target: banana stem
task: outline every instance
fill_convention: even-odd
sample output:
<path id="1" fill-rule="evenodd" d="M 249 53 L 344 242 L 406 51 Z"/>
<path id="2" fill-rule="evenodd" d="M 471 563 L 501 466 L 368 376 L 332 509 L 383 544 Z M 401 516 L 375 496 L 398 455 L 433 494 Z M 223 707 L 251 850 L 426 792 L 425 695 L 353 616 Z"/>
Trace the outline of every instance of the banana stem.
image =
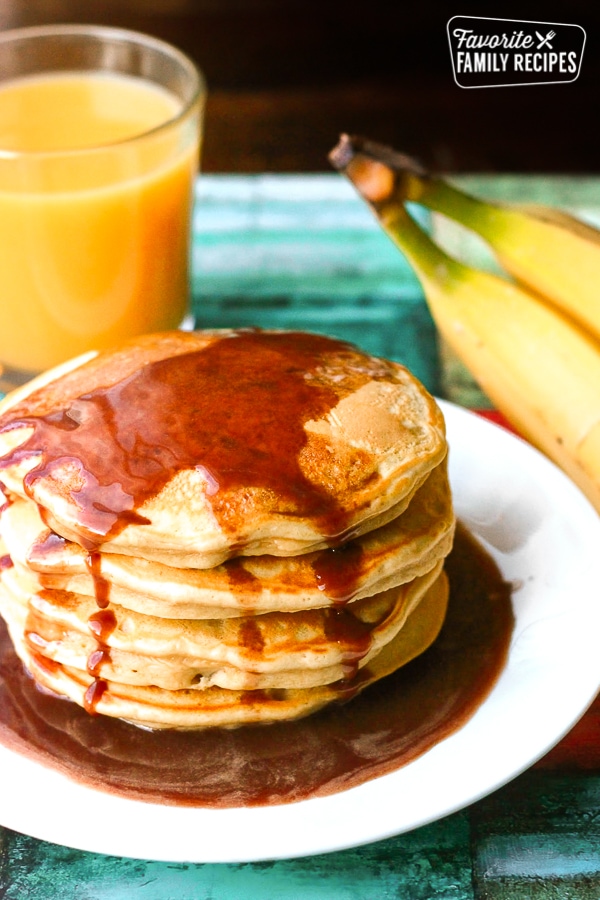
<path id="1" fill-rule="evenodd" d="M 389 147 L 360 137 L 343 134 L 329 155 L 329 160 L 334 168 L 346 175 L 367 202 L 376 203 L 388 201 L 401 204 L 407 201 L 418 201 L 423 189 L 423 180 L 429 176 L 416 160 Z"/>
<path id="2" fill-rule="evenodd" d="M 333 166 L 349 178 L 364 198 L 377 210 L 384 204 L 416 202 L 456 220 L 467 226 L 472 226 L 484 237 L 493 236 L 498 218 L 503 216 L 502 208 L 483 202 L 452 185 L 444 179 L 432 175 L 416 160 L 385 145 L 356 136 L 342 135 L 336 147 L 330 152 L 329 159 Z"/>
<path id="3" fill-rule="evenodd" d="M 432 211 L 440 213 L 473 230 L 485 239 L 493 240 L 495 235 L 510 212 L 497 205 L 482 201 L 455 187 L 445 180 L 440 178 L 433 177 L 423 181 L 419 202 Z"/>
<path id="4" fill-rule="evenodd" d="M 411 264 L 427 295 L 429 286 L 443 284 L 447 290 L 464 276 L 466 267 L 451 257 L 426 234 L 409 214 L 404 205 L 407 200 L 417 200 L 419 195 L 428 190 L 430 181 L 415 161 L 386 147 L 360 138 L 343 135 L 338 145 L 330 154 L 331 163 L 350 180 L 359 194 L 366 202 L 385 231 Z"/>
<path id="5" fill-rule="evenodd" d="M 415 271 L 427 294 L 429 286 L 442 285 L 449 291 L 466 275 L 466 269 L 464 265 L 450 256 L 438 245 L 430 237 L 414 220 L 403 205 L 392 202 L 381 204 L 375 212 L 385 231 L 407 259 Z"/>

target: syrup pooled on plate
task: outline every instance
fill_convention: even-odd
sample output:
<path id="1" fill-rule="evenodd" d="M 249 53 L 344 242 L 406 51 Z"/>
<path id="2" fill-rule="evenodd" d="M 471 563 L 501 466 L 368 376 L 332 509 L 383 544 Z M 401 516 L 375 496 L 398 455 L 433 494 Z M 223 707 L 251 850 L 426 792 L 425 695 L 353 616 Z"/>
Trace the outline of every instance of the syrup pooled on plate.
<path id="1" fill-rule="evenodd" d="M 9 748 L 96 789 L 143 800 L 187 806 L 226 807 L 280 804 L 333 793 L 388 773 L 408 763 L 461 727 L 484 701 L 504 666 L 513 628 L 511 589 L 484 548 L 461 526 L 447 564 L 450 583 L 450 600 L 446 621 L 436 642 L 420 657 L 352 699 L 295 722 L 193 732 L 147 731 L 104 716 L 90 716 L 74 703 L 39 692 L 21 666 L 3 626 L 0 647 L 0 741 Z"/>

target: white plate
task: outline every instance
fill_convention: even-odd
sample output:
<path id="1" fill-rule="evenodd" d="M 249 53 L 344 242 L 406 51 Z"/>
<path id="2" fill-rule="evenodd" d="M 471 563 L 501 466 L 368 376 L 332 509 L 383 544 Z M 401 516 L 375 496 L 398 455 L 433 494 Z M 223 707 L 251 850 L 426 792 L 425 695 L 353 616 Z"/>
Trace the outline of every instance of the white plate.
<path id="1" fill-rule="evenodd" d="M 462 729 L 401 770 L 332 796 L 275 807 L 215 810 L 172 807 L 142 803 L 94 791 L 0 747 L 0 822 L 5 826 L 55 843 L 107 854 L 177 862 L 239 862 L 302 856 L 355 846 L 405 832 L 449 814 L 486 795 L 518 775 L 559 741 L 585 711 L 600 688 L 600 655 L 597 650 L 600 619 L 598 592 L 600 561 L 600 517 L 568 479 L 539 453 L 506 431 L 458 407 L 442 402 L 448 426 L 451 478 L 458 517 L 487 545 L 505 577 L 521 585 L 514 595 L 516 624 L 507 665 L 489 698 Z"/>

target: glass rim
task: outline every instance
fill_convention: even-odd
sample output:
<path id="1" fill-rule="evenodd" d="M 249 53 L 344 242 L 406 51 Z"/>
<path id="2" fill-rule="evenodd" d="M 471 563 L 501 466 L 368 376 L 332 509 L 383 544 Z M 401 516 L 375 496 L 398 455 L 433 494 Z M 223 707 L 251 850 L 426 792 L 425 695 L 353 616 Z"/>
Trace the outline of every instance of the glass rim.
<path id="1" fill-rule="evenodd" d="M 106 152 L 113 148 L 137 143 L 175 126 L 186 118 L 192 109 L 202 101 L 206 94 L 206 81 L 203 73 L 194 61 L 186 53 L 163 39 L 138 31 L 119 27 L 90 24 L 56 24 L 15 28 L 0 32 L 0 46 L 23 40 L 50 37 L 71 36 L 96 37 L 100 39 L 110 38 L 116 41 L 144 46 L 168 56 L 180 65 L 192 84 L 191 94 L 176 114 L 149 129 L 115 141 L 83 147 L 48 150 L 6 150 L 0 144 L 0 161 L 24 159 L 44 159 L 61 158 Z M 43 74 L 42 70 L 36 74 L 19 76 L 5 80 L 0 78 L 0 92 L 3 84 Z M 113 72 L 118 74 L 119 70 L 96 68 L 88 71 L 109 74 Z M 85 70 L 74 69 L 62 69 L 65 73 Z"/>

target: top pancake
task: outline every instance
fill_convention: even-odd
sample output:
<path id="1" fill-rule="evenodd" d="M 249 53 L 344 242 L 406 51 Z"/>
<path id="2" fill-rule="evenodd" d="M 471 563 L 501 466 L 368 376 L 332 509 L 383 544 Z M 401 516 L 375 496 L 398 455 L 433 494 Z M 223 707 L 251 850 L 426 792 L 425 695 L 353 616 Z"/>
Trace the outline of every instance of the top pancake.
<path id="1" fill-rule="evenodd" d="M 50 529 L 85 548 L 134 556 L 180 567 L 209 568 L 238 555 L 290 556 L 326 547 L 383 525 L 405 509 L 414 493 L 446 455 L 444 421 L 438 406 L 418 380 L 400 364 L 367 355 L 351 345 L 322 336 L 291 332 L 221 331 L 149 335 L 102 354 L 88 356 L 29 384 L 0 403 L 0 480 L 9 494 L 33 499 Z"/>

